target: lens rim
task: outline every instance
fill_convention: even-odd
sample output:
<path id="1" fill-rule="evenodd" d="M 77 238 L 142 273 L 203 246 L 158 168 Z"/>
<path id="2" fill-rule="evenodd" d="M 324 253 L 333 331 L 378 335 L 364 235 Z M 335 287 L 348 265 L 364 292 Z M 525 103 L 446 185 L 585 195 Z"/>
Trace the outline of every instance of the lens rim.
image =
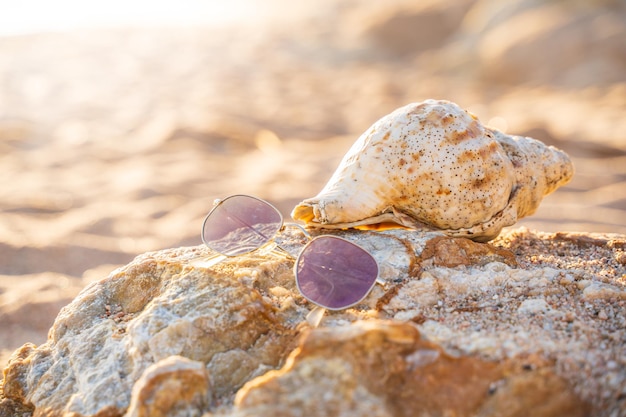
<path id="1" fill-rule="evenodd" d="M 347 309 L 361 302 L 369 295 L 379 279 L 380 275 L 380 266 L 378 262 L 371 253 L 356 243 L 342 237 L 331 235 L 322 235 L 314 238 L 307 243 L 302 249 L 298 255 L 293 268 L 297 289 L 305 299 L 314 304 L 325 309 L 333 311 L 339 311 Z M 299 279 L 298 278 L 298 266 L 301 258 L 311 244 L 320 239 L 337 239 L 348 243 L 361 250 L 371 258 L 376 266 L 376 276 L 367 290 L 361 298 L 350 304 L 340 307 L 330 307 L 319 303 L 311 299 L 302 291 Z"/>
<path id="2" fill-rule="evenodd" d="M 228 257 L 234 257 L 244 255 L 253 252 L 266 244 L 274 238 L 279 231 L 283 229 L 284 225 L 284 219 L 281 212 L 273 205 L 265 200 L 254 196 L 243 194 L 234 194 L 221 199 L 215 200 L 213 207 L 205 217 L 202 223 L 201 232 L 201 239 L 205 246 L 211 250 L 221 255 Z M 205 228 L 208 220 L 222 204 L 229 200 L 236 198 L 243 198 L 241 197 L 252 199 L 265 204 L 271 208 L 279 217 L 279 226 L 272 237 L 258 247 L 245 252 L 234 254 L 230 254 L 224 253 L 211 247 L 205 239 Z"/>

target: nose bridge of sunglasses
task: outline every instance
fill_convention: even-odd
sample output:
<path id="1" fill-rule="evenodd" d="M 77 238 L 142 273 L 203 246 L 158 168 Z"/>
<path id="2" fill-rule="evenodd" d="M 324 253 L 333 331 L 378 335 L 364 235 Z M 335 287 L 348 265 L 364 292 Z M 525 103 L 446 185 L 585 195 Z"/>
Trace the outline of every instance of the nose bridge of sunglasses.
<path id="1" fill-rule="evenodd" d="M 286 223 L 283 225 L 283 229 L 287 227 L 291 227 L 299 229 L 308 240 L 310 240 L 313 238 L 312 237 L 302 225 L 295 223 Z"/>
<path id="2" fill-rule="evenodd" d="M 284 231 L 285 229 L 289 227 L 298 229 L 305 237 L 308 241 L 312 241 L 312 236 L 307 232 L 305 228 L 298 224 L 294 223 L 285 223 L 282 227 L 277 233 L 274 237 L 275 246 L 273 252 L 286 258 L 292 260 L 296 260 L 298 256 L 301 249 L 298 249 L 296 253 L 292 250 L 287 247 L 291 245 L 288 243 L 283 241 L 282 236 L 279 236 L 278 232 Z M 298 242 L 298 246 L 300 246 L 302 242 Z"/>

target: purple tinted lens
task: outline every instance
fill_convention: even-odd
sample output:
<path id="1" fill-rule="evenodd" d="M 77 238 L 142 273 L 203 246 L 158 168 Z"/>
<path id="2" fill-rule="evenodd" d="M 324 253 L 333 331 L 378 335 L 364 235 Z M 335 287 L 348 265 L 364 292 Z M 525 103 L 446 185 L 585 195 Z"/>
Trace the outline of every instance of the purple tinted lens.
<path id="1" fill-rule="evenodd" d="M 209 248 L 227 256 L 235 256 L 250 252 L 260 247 L 272 239 L 282 226 L 282 217 L 276 208 L 264 201 L 253 197 L 242 195 L 235 195 L 227 198 L 220 202 L 205 218 L 202 231 L 202 239 Z"/>
<path id="2" fill-rule="evenodd" d="M 327 309 L 338 310 L 352 306 L 362 300 L 370 291 L 374 285 L 378 276 L 378 266 L 376 261 L 368 252 L 356 245 L 344 239 L 332 236 L 322 236 L 316 238 L 307 244 L 297 259 L 295 267 L 296 282 L 299 290 L 306 299 Z"/>

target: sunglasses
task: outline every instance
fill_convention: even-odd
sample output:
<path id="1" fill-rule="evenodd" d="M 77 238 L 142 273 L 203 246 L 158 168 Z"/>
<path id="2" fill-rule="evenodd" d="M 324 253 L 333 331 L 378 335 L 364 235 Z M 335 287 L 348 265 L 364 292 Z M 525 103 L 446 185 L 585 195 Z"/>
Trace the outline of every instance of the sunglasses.
<path id="1" fill-rule="evenodd" d="M 311 312 L 306 319 L 316 327 L 326 310 L 342 310 L 355 305 L 366 297 L 379 279 L 379 266 L 374 257 L 360 246 L 343 238 L 330 235 L 324 235 L 313 238 L 298 224 L 284 224 L 282 215 L 273 205 L 261 199 L 246 195 L 234 195 L 214 202 L 214 206 L 204 220 L 202 227 L 202 240 L 207 247 L 219 254 L 219 258 L 212 265 L 226 258 L 247 254 L 271 243 L 270 249 L 277 249 L 284 255 L 295 260 L 294 273 L 297 287 L 303 297 L 321 308 Z M 274 241 L 274 237 L 288 225 L 299 228 L 309 240 L 296 258 Z"/>

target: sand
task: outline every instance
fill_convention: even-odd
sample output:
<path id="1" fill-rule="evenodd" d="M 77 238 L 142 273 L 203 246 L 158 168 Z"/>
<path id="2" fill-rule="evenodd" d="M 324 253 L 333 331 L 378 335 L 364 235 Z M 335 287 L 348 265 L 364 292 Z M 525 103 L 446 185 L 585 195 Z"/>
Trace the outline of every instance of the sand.
<path id="1" fill-rule="evenodd" d="M 626 35 L 626 7 L 623 2 L 513 1 L 504 6 L 487 0 L 409 2 L 401 0 L 381 3 L 351 0 L 304 2 L 301 11 L 286 19 L 278 7 L 257 20 L 216 27 L 164 27 L 80 30 L 0 37 L 0 362 L 24 342 L 43 343 L 55 316 L 84 286 L 146 251 L 200 243 L 200 225 L 214 198 L 245 192 L 270 200 L 287 216 L 297 201 L 317 194 L 353 141 L 378 118 L 407 103 L 432 98 L 452 100 L 476 114 L 483 122 L 514 134 L 528 135 L 568 151 L 577 170 L 572 182 L 544 200 L 537 214 L 516 224 L 542 231 L 626 233 L 626 57 L 622 41 Z"/>

